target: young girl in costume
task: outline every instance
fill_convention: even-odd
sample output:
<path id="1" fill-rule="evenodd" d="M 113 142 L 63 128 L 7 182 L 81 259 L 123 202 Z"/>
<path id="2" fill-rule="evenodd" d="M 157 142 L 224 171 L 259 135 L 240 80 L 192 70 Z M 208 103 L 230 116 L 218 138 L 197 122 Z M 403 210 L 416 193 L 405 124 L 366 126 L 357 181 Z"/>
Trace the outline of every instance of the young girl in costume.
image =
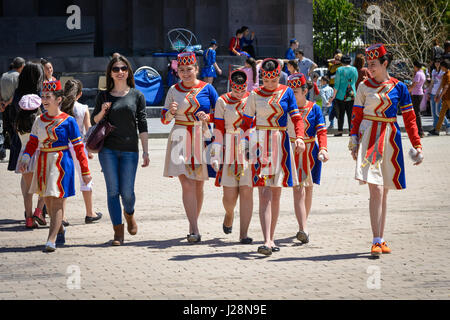
<path id="1" fill-rule="evenodd" d="M 35 120 L 31 132 L 30 137 L 20 161 L 19 170 L 25 172 L 33 155 L 39 146 L 40 150 L 33 177 L 30 193 L 37 193 L 44 198 L 50 217 L 50 228 L 45 250 L 51 252 L 56 250 L 56 244 L 61 245 L 65 244 L 65 229 L 62 224 L 64 203 L 68 197 L 75 195 L 74 178 L 74 164 L 69 149 L 69 142 L 71 142 L 81 166 L 84 182 L 89 183 L 91 179 L 90 173 L 80 133 L 75 119 L 67 114 L 60 111 L 60 106 L 64 98 L 61 83 L 57 81 L 44 82 L 41 98 L 44 106 L 47 111 Z"/>
<path id="2" fill-rule="evenodd" d="M 252 239 L 247 234 L 252 215 L 253 205 L 253 187 L 251 177 L 251 171 L 246 158 L 245 149 L 245 145 L 240 142 L 241 131 L 240 128 L 247 103 L 247 99 L 250 93 L 246 91 L 247 87 L 247 77 L 245 72 L 238 70 L 231 73 L 230 80 L 231 91 L 219 97 L 216 103 L 214 115 L 215 138 L 213 146 L 212 164 L 214 168 L 218 170 L 216 178 L 216 186 L 223 186 L 223 203 L 226 213 L 223 224 L 223 231 L 227 234 L 232 232 L 232 226 L 237 199 L 239 198 L 240 212 L 240 242 L 244 244 L 252 244 Z"/>
<path id="3" fill-rule="evenodd" d="M 292 89 L 279 83 L 281 71 L 281 66 L 277 59 L 267 58 L 262 62 L 261 74 L 263 81 L 263 86 L 253 91 L 249 96 L 241 128 L 245 132 L 252 127 L 253 120 L 256 125 L 256 131 L 250 138 L 250 156 L 253 186 L 257 186 L 259 190 L 259 212 L 262 230 L 264 237 L 264 245 L 258 248 L 258 252 L 265 255 L 269 255 L 281 249 L 275 245 L 274 238 L 275 229 L 279 214 L 281 191 L 283 187 L 293 187 L 298 185 L 298 177 L 295 171 L 294 155 L 287 130 L 287 121 L 289 116 L 294 124 L 295 140 L 294 144 L 296 150 L 299 154 L 305 150 L 305 145 L 303 141 L 304 132 L 303 121 L 298 109 Z"/>
<path id="4" fill-rule="evenodd" d="M 368 69 L 373 77 L 359 83 L 352 114 L 349 148 L 353 158 L 356 162 L 355 178 L 362 184 L 368 184 L 370 196 L 369 208 L 373 239 L 371 250 L 371 255 L 378 256 L 384 253 L 392 253 L 384 238 L 384 232 L 387 209 L 387 197 L 389 189 L 404 189 L 406 185 L 401 133 L 397 120 L 397 109 L 401 110 L 407 133 L 413 148 L 415 165 L 419 165 L 423 161 L 421 140 L 419 136 L 416 119 L 409 92 L 405 84 L 394 78 L 389 76 L 387 69 L 392 59 L 392 55 L 387 52 L 383 44 L 377 44 L 366 49 L 366 55 L 368 62 Z"/>
<path id="5" fill-rule="evenodd" d="M 313 102 L 306 100 L 307 93 L 313 86 L 309 87 L 305 76 L 301 73 L 295 73 L 288 77 L 288 85 L 294 92 L 298 108 L 303 120 L 305 131 L 304 141 L 307 149 L 302 153 L 294 155 L 295 159 L 296 170 L 298 175 L 299 185 L 293 188 L 294 202 L 294 208 L 299 226 L 299 230 L 296 236 L 298 240 L 304 243 L 309 243 L 309 234 L 307 230 L 307 220 L 312 206 L 313 184 L 320 184 L 322 162 L 328 161 L 327 142 L 327 132 L 324 118 L 319 106 Z M 295 135 L 293 123 L 289 120 L 288 125 L 288 132 L 290 136 Z M 295 141 L 292 137 L 290 142 L 295 143 Z"/>

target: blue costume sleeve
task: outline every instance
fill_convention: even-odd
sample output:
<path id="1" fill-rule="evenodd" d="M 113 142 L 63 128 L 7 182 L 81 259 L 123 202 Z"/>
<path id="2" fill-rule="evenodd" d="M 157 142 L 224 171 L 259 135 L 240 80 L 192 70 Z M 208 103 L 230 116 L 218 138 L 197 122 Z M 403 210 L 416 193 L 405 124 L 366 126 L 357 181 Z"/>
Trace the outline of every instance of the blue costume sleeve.
<path id="1" fill-rule="evenodd" d="M 288 105 L 287 110 L 289 114 L 291 117 L 296 114 L 299 114 L 299 112 L 295 97 L 293 90 L 290 88 L 288 88 L 286 92 L 287 97 L 288 101 Z"/>
<path id="2" fill-rule="evenodd" d="M 219 97 L 217 92 L 214 87 L 210 84 L 208 84 L 209 96 L 211 109 L 211 111 L 209 112 L 214 113 L 216 103 Z"/>

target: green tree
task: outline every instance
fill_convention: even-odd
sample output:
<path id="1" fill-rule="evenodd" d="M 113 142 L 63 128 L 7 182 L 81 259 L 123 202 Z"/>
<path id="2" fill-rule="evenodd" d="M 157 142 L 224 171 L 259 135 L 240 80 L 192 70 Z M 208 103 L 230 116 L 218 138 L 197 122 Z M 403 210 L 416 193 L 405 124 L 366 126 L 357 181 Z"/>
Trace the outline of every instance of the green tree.
<path id="1" fill-rule="evenodd" d="M 355 8 L 353 4 L 346 0 L 313 0 L 313 34 L 314 52 L 315 60 L 320 64 L 324 64 L 328 58 L 332 58 L 335 50 L 339 48 L 344 52 L 348 52 L 352 51 L 354 41 L 363 33 L 363 26 L 358 22 L 360 14 L 360 10 Z"/>

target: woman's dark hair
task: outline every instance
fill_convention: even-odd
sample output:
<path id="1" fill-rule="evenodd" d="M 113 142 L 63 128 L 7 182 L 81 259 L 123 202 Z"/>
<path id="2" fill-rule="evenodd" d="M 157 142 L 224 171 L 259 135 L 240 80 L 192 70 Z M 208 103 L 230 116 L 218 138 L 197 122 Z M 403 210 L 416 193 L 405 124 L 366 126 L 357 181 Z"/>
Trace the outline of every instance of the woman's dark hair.
<path id="1" fill-rule="evenodd" d="M 248 26 L 242 26 L 240 30 L 241 30 L 242 34 L 243 33 L 250 28 L 246 27 Z"/>
<path id="2" fill-rule="evenodd" d="M 299 72 L 299 68 L 297 60 L 290 60 L 289 59 L 288 64 L 292 66 L 296 72 Z"/>
<path id="3" fill-rule="evenodd" d="M 65 83 L 64 90 L 64 97 L 65 97 L 61 105 L 61 111 L 66 113 L 72 116 L 74 116 L 73 108 L 76 101 L 77 95 L 78 95 L 80 91 L 79 86 L 79 81 L 75 80 L 69 80 Z"/>
<path id="4" fill-rule="evenodd" d="M 23 110 L 21 109 L 18 114 L 16 120 L 16 129 L 19 134 L 23 134 L 30 133 L 33 125 L 36 118 L 41 112 L 40 113 L 40 108 L 38 108 L 34 110 Z"/>
<path id="5" fill-rule="evenodd" d="M 29 62 L 25 64 L 25 65 L 22 71 L 19 76 L 18 82 L 18 86 L 16 92 L 20 98 L 24 95 L 29 94 L 34 94 L 39 95 L 42 89 L 43 77 L 43 69 L 41 65 L 33 62 Z"/>
<path id="6" fill-rule="evenodd" d="M 246 76 L 245 72 L 241 71 L 235 71 L 231 76 L 231 80 L 235 83 L 239 85 L 240 85 L 244 84 L 247 80 L 247 76 Z"/>
<path id="7" fill-rule="evenodd" d="M 257 72 L 256 63 L 255 59 L 250 57 L 250 58 L 247 59 L 246 62 L 248 64 L 251 66 L 253 75 L 253 83 L 256 83 L 257 76 Z"/>
<path id="8" fill-rule="evenodd" d="M 386 61 L 388 61 L 387 65 L 387 69 L 389 67 L 393 59 L 393 54 L 391 52 L 387 52 L 385 55 L 379 58 L 378 59 L 380 63 L 381 64 L 382 64 Z"/>
<path id="9" fill-rule="evenodd" d="M 363 54 L 361 53 L 356 55 L 355 60 L 353 65 L 357 70 L 361 70 L 364 66 L 365 62 L 365 58 Z"/>
<path id="10" fill-rule="evenodd" d="M 322 78 L 321 79 L 328 83 L 330 82 L 330 80 L 328 76 L 322 76 Z"/>
<path id="11" fill-rule="evenodd" d="M 127 83 L 130 88 L 135 88 L 135 84 L 134 75 L 131 65 L 127 58 L 121 55 L 111 59 L 107 67 L 106 76 L 107 93 L 108 92 L 110 92 L 114 87 L 114 81 L 111 76 L 112 68 L 114 64 L 118 62 L 122 62 L 125 63 L 128 68 L 128 72 Z"/>
<path id="12" fill-rule="evenodd" d="M 300 55 L 304 56 L 304 51 L 301 49 L 296 49 L 295 52 L 296 56 L 298 54 L 302 54 Z"/>
<path id="13" fill-rule="evenodd" d="M 44 66 L 49 63 L 51 62 L 43 58 L 41 58 L 40 61 L 41 65 Z"/>
<path id="14" fill-rule="evenodd" d="M 268 71 L 272 71 L 276 69 L 278 65 L 278 62 L 275 60 L 269 60 L 265 62 L 261 66 L 263 70 Z"/>
<path id="15" fill-rule="evenodd" d="M 445 68 L 449 69 L 450 64 L 450 60 L 446 59 L 442 61 L 441 60 L 440 66 Z"/>
<path id="16" fill-rule="evenodd" d="M 305 85 L 302 86 L 302 88 L 303 90 L 308 89 L 309 91 L 312 90 L 313 86 L 314 86 L 312 81 L 310 80 L 308 80 Z"/>
<path id="17" fill-rule="evenodd" d="M 236 33 L 234 34 L 237 36 L 239 34 L 244 32 L 240 29 L 237 29 Z"/>

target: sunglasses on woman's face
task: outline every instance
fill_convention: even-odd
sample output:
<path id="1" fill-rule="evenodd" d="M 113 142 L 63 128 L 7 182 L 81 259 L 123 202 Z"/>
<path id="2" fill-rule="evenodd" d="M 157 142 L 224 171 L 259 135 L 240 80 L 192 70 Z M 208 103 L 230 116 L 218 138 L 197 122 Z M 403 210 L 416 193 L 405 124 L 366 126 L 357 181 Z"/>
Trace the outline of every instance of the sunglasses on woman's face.
<path id="1" fill-rule="evenodd" d="M 128 71 L 128 67 L 127 66 L 123 66 L 121 67 L 112 67 L 112 72 L 117 73 L 120 71 L 124 72 Z"/>

